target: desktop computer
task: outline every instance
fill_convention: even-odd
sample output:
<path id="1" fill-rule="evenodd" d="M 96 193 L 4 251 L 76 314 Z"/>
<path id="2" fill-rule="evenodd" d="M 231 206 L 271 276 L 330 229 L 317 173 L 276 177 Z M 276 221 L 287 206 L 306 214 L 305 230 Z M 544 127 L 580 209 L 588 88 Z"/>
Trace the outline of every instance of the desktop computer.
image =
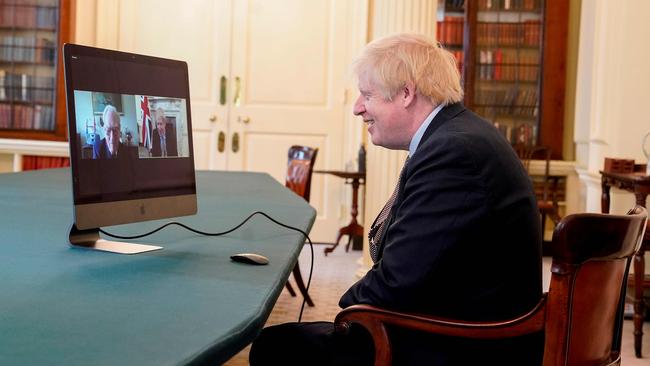
<path id="1" fill-rule="evenodd" d="M 188 69 L 185 62 L 66 43 L 63 48 L 74 212 L 74 217 L 69 239 L 72 245 L 107 251 L 129 254 L 161 249 L 156 246 L 110 241 L 99 239 L 99 227 L 195 214 L 197 209 L 195 173 L 192 140 Z"/>

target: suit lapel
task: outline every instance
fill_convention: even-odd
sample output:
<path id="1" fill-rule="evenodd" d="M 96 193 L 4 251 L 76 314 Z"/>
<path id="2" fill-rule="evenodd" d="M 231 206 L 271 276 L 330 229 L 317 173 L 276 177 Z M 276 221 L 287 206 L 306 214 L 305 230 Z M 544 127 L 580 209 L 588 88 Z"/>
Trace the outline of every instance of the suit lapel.
<path id="1" fill-rule="evenodd" d="M 439 127 L 467 109 L 460 103 L 455 103 L 442 108 L 434 118 L 423 135 L 419 145 L 422 145 Z M 385 234 L 394 221 L 395 214 L 403 199 L 404 189 L 408 175 L 409 167 L 407 166 L 403 172 L 403 176 L 400 180 L 397 196 L 387 219 L 388 220 L 387 224 L 382 227 L 381 239 L 377 249 L 378 251 L 377 260 L 381 259 L 383 255 L 384 244 L 386 243 L 387 238 Z"/>

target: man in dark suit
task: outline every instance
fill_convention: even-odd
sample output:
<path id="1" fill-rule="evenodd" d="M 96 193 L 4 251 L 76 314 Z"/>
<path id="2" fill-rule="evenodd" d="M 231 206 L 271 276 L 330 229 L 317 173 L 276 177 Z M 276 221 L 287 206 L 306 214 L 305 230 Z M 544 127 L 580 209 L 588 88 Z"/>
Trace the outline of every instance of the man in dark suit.
<path id="1" fill-rule="evenodd" d="M 428 314 L 457 319 L 483 321 L 511 318 L 531 310 L 541 297 L 541 234 L 539 216 L 530 180 L 510 145 L 491 124 L 463 107 L 460 78 L 453 55 L 422 35 L 401 34 L 374 41 L 367 46 L 356 64 L 360 95 L 354 106 L 354 114 L 362 117 L 367 126 L 373 144 L 391 149 L 406 150 L 409 154 L 393 194 L 374 222 L 369 233 L 369 250 L 375 265 L 341 297 L 339 304 L 343 308 L 355 304 L 369 304 L 394 310 Z M 355 328 L 348 334 L 335 333 L 331 322 L 293 323 L 266 328 L 254 343 L 250 355 L 251 365 L 279 364 L 288 365 L 371 365 L 373 361 L 373 345 L 366 332 Z M 452 338 L 390 328 L 389 332 L 395 365 L 474 365 L 479 364 L 532 365 L 541 364 L 543 334 L 503 341 L 486 341 Z"/>
<path id="2" fill-rule="evenodd" d="M 157 108 L 156 113 L 156 129 L 153 130 L 152 137 L 152 145 L 151 154 L 155 157 L 170 157 L 178 155 L 177 142 L 176 136 L 171 125 L 167 124 L 163 108 Z"/>
<path id="3" fill-rule="evenodd" d="M 112 105 L 107 105 L 104 110 L 102 117 L 102 120 L 104 124 L 105 137 L 100 140 L 96 139 L 93 145 L 93 159 L 115 159 L 127 155 L 127 148 L 120 142 L 121 126 L 119 113 L 117 111 Z"/>

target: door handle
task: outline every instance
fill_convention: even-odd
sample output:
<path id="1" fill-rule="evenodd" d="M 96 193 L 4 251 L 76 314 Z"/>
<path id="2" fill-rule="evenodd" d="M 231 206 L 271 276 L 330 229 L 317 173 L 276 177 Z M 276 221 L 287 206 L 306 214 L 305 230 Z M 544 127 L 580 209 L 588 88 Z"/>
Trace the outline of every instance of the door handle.
<path id="1" fill-rule="evenodd" d="M 240 106 L 241 100 L 241 80 L 239 76 L 235 77 L 235 86 L 234 97 L 233 102 L 235 106 Z"/>
<path id="2" fill-rule="evenodd" d="M 226 96 L 227 90 L 227 79 L 223 74 L 220 79 L 220 96 L 219 101 L 221 105 L 225 105 L 227 102 Z"/>
<path id="3" fill-rule="evenodd" d="M 217 142 L 217 149 L 219 153 L 223 153 L 225 149 L 225 133 L 222 131 L 220 131 L 218 135 Z"/>
<path id="4" fill-rule="evenodd" d="M 236 132 L 235 132 L 232 137 L 232 151 L 233 153 L 237 153 L 239 150 L 239 134 Z"/>
<path id="5" fill-rule="evenodd" d="M 245 124 L 249 124 L 251 120 L 250 117 L 246 116 L 245 117 L 239 116 L 238 117 L 238 122 L 241 122 Z"/>
<path id="6" fill-rule="evenodd" d="M 213 123 L 217 121 L 217 117 L 216 115 L 212 115 L 209 119 L 210 122 Z"/>

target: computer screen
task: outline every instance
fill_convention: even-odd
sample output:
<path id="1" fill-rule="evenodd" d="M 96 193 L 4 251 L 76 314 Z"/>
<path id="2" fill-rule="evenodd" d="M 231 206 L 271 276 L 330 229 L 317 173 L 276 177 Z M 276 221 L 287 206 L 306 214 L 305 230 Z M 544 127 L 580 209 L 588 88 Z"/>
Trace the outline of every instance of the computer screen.
<path id="1" fill-rule="evenodd" d="M 188 71 L 186 62 L 70 44 L 65 44 L 64 49 L 65 75 L 75 223 L 78 229 L 90 229 L 104 226 L 192 214 L 196 213 L 196 188 L 192 142 Z"/>

